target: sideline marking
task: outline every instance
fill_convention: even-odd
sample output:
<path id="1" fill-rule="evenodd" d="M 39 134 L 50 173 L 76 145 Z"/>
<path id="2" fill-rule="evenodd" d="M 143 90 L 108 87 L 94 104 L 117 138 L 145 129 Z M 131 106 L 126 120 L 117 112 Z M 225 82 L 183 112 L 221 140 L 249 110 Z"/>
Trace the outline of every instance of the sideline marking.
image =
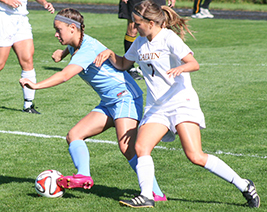
<path id="1" fill-rule="evenodd" d="M 16 131 L 6 131 L 0 130 L 0 133 L 7 134 L 23 135 L 28 136 L 36 137 L 49 138 L 56 138 L 65 139 L 67 138 L 63 136 L 53 135 L 47 135 L 43 134 L 31 133 Z M 251 155 L 247 155 L 234 153 L 228 152 L 224 152 L 220 150 L 219 150 L 215 152 L 204 151 L 207 153 L 209 153 L 219 155 L 228 155 L 240 157 L 252 157 L 256 158 L 267 159 L 267 156 Z M 87 139 L 84 141 L 94 143 L 105 143 L 110 144 L 117 145 L 117 142 L 105 140 L 91 139 Z M 169 148 L 161 146 L 156 146 L 155 148 L 159 149 L 177 151 L 183 151 L 183 149 Z"/>

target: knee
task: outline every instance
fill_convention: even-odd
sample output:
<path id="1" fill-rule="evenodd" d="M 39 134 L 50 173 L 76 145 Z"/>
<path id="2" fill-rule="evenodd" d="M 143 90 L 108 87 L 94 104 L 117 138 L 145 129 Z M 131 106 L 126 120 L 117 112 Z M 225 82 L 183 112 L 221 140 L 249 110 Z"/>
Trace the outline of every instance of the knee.
<path id="1" fill-rule="evenodd" d="M 119 142 L 119 147 L 122 154 L 129 160 L 136 154 L 135 151 L 135 141 L 132 139 L 128 140 L 130 141 L 124 142 L 126 141 L 122 142 L 123 141 Z"/>
<path id="2" fill-rule="evenodd" d="M 5 64 L 5 62 L 1 62 L 0 60 L 0 71 L 4 68 Z"/>
<path id="3" fill-rule="evenodd" d="M 69 145 L 72 141 L 80 139 L 75 136 L 76 134 L 72 131 L 74 130 L 70 130 L 67 135 L 66 138 L 66 140 L 68 144 Z"/>
<path id="4" fill-rule="evenodd" d="M 152 147 L 148 145 L 144 145 L 143 142 L 137 142 L 135 145 L 135 150 L 138 157 L 146 155 L 150 155 L 154 147 Z"/>
<path id="5" fill-rule="evenodd" d="M 70 136 L 69 132 L 66 137 L 66 140 L 68 144 L 69 146 L 71 142 Z"/>
<path id="6" fill-rule="evenodd" d="M 187 157 L 193 164 L 204 167 L 206 163 L 207 159 L 206 154 L 202 153 L 193 153 L 191 154 L 187 154 Z"/>

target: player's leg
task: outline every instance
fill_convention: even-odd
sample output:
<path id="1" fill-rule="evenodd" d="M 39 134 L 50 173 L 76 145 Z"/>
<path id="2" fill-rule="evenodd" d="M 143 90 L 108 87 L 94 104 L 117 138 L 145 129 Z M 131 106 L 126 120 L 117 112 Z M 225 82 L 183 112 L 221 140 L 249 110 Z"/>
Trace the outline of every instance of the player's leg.
<path id="1" fill-rule="evenodd" d="M 13 44 L 12 36 L 14 35 L 14 31 L 15 27 L 12 20 L 8 14 L 4 12 L 0 12 L 0 71 L 4 68 L 10 52 L 10 50 Z"/>
<path id="2" fill-rule="evenodd" d="M 11 46 L 7 47 L 0 47 L 0 72 L 4 67 L 8 58 L 10 52 Z"/>
<path id="3" fill-rule="evenodd" d="M 134 26 L 134 22 L 130 19 L 128 19 L 127 22 L 127 30 L 124 39 L 124 49 L 126 53 L 127 51 L 130 47 L 136 38 L 137 36 L 137 30 Z M 141 80 L 143 79 L 139 74 L 137 69 L 136 69 L 133 64 L 127 71 L 135 80 Z"/>
<path id="4" fill-rule="evenodd" d="M 137 120 L 129 118 L 119 118 L 114 121 L 115 123 L 117 137 L 120 150 L 125 157 L 126 157 L 128 161 L 130 160 L 136 155 L 135 150 L 135 142 L 137 134 L 138 123 L 140 123 Z"/>
<path id="5" fill-rule="evenodd" d="M 194 0 L 193 9 L 193 15 L 199 13 L 200 12 L 200 8 L 202 0 Z"/>
<path id="6" fill-rule="evenodd" d="M 203 167 L 208 170 L 212 173 L 227 181 L 228 182 L 234 184 L 244 195 L 244 191 L 246 194 L 249 186 L 255 193 L 253 199 L 249 198 L 249 204 L 258 207 L 259 205 L 259 198 L 256 192 L 254 184 L 249 185 L 249 183 L 246 179 L 242 179 L 239 175 L 224 162 L 216 156 L 204 153 L 201 146 L 201 137 L 200 130 L 198 124 L 190 122 L 184 122 L 175 126 L 185 153 L 187 157 L 191 162 L 195 164 Z"/>
<path id="7" fill-rule="evenodd" d="M 149 123 L 142 125 L 139 129 L 136 143 L 136 147 L 135 147 L 138 158 L 138 160 L 136 168 L 138 177 L 139 185 L 141 189 L 141 193 L 140 196 L 136 197 L 131 200 L 121 200 L 119 204 L 132 207 L 136 208 L 143 207 L 154 207 L 154 200 L 152 192 L 153 188 L 154 169 L 154 165 L 153 160 L 151 156 L 151 153 L 153 149 L 167 132 L 168 128 L 165 125 L 156 123 Z"/>
<path id="8" fill-rule="evenodd" d="M 212 0 L 205 0 L 201 6 L 201 8 L 208 9 L 209 9 L 209 6 Z"/>
<path id="9" fill-rule="evenodd" d="M 33 64 L 34 45 L 32 39 L 25 39 L 27 40 L 22 40 L 17 42 L 13 44 L 13 48 L 16 54 L 22 69 L 21 76 L 23 78 L 27 78 L 33 82 L 36 83 L 36 73 Z M 35 90 L 30 89 L 26 87 L 24 87 L 23 89 L 22 87 L 24 99 L 24 112 L 35 113 L 39 114 L 39 112 L 38 112 L 34 109 L 32 101 L 34 100 L 35 94 Z"/>
<path id="10" fill-rule="evenodd" d="M 66 176 L 58 179 L 58 185 L 65 188 L 72 188 L 81 187 L 85 189 L 90 189 L 93 185 L 93 181 L 91 177 L 90 168 L 90 156 L 88 148 L 84 140 L 95 135 L 99 134 L 107 129 L 112 126 L 114 126 L 113 120 L 109 117 L 103 113 L 99 112 L 92 111 L 86 116 L 77 123 L 69 132 L 66 139 L 69 145 L 69 152 L 73 161 L 75 167 L 78 171 L 76 175 L 70 176 Z"/>
<path id="11" fill-rule="evenodd" d="M 130 21 L 128 18 L 127 23 L 127 29 L 126 34 L 124 40 L 124 48 L 126 53 L 127 51 L 130 47 L 132 43 L 133 43 L 137 36 L 137 30 L 134 26 L 134 22 L 130 19 Z"/>

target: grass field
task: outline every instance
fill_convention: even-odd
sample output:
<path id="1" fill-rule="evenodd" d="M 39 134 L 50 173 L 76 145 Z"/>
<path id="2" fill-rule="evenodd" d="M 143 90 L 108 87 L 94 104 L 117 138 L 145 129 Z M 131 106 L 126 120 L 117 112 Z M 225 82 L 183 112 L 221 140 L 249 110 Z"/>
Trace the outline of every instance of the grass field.
<path id="1" fill-rule="evenodd" d="M 56 169 L 66 176 L 76 172 L 68 152 L 68 148 L 64 139 L 69 129 L 99 103 L 99 97 L 78 76 L 59 86 L 36 92 L 35 102 L 41 115 L 28 114 L 22 113 L 23 99 L 19 81 L 21 71 L 13 51 L 0 75 L 0 146 L 2 150 L 0 157 L 0 211 L 61 211 L 117 211 L 131 211 L 135 209 L 119 207 L 119 199 L 128 199 L 139 192 L 138 182 L 136 176 L 120 152 L 116 143 L 115 130 L 111 129 L 87 142 L 91 158 L 91 173 L 96 185 L 90 190 L 67 190 L 62 198 L 53 199 L 38 197 L 34 189 L 34 181 L 38 174 L 47 169 Z M 221 158 L 243 177 L 254 181 L 261 199 L 261 207 L 256 211 L 267 211 L 266 177 L 267 169 L 266 165 L 267 155 L 266 89 L 267 85 L 266 37 L 267 21 L 233 20 L 217 20 L 190 20 L 191 29 L 195 31 L 196 40 L 188 36 L 187 43 L 195 53 L 195 58 L 200 62 L 200 70 L 191 74 L 193 85 L 199 95 L 200 101 L 206 120 L 207 129 L 202 130 L 203 150 Z M 243 206 L 245 200 L 242 195 L 236 188 L 201 168 L 193 165 L 187 160 L 183 152 L 178 137 L 174 143 L 160 143 L 153 153 L 156 171 L 156 176 L 161 187 L 168 197 L 168 201 L 157 203 L 155 209 L 144 209 L 144 211 L 170 211 L 189 212 L 199 211 L 203 212 L 212 211 L 243 212 L 252 210 Z M 54 36 L 53 21 L 54 16 L 44 11 L 30 11 L 29 17 L 33 28 L 35 51 L 34 61 L 38 81 L 45 79 L 69 64 L 67 59 L 57 64 L 50 59 L 53 51 L 62 47 Z M 126 25 L 125 21 L 117 19 L 117 15 L 83 13 L 85 19 L 86 33 L 96 38 L 119 54 L 123 54 L 123 39 Z M 137 81 L 141 88 L 145 91 L 145 81 Z"/>
<path id="2" fill-rule="evenodd" d="M 233 10 L 254 11 L 267 11 L 267 4 L 257 4 L 244 2 L 241 0 L 237 0 L 233 1 L 227 2 L 224 1 L 220 2 L 216 1 L 212 1 L 212 2 L 209 7 L 212 10 Z M 56 3 L 64 3 L 68 2 L 68 3 L 89 4 L 103 4 L 114 5 L 118 5 L 119 0 L 89 0 L 91 1 L 85 0 L 52 0 L 49 2 Z M 178 8 L 188 8 L 192 9 L 193 5 L 193 0 L 176 0 L 175 7 Z M 34 0 L 28 0 L 31 1 L 36 1 Z"/>

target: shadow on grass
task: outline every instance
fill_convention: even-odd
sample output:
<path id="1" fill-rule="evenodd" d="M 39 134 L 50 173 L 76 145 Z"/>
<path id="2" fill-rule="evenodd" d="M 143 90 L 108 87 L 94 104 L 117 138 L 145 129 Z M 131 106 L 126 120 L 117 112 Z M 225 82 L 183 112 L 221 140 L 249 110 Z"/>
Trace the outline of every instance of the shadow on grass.
<path id="1" fill-rule="evenodd" d="M 91 189 L 87 190 L 85 190 L 80 188 L 76 189 L 82 192 L 89 193 L 102 197 L 113 199 L 117 201 L 121 200 L 122 199 L 130 199 L 134 197 L 134 194 L 139 194 L 140 192 L 140 191 L 132 189 L 120 189 L 116 187 L 110 187 L 102 185 L 97 185 L 95 184 Z"/>
<path id="2" fill-rule="evenodd" d="M 42 67 L 46 70 L 50 70 L 55 71 L 57 72 L 62 71 L 63 68 L 54 67 L 44 66 Z"/>
<path id="3" fill-rule="evenodd" d="M 134 197 L 133 194 L 138 194 L 140 191 L 135 190 L 131 189 L 121 189 L 114 187 L 109 187 L 101 185 L 95 185 L 89 190 L 85 190 L 81 188 L 76 188 L 75 190 L 86 193 L 90 193 L 96 195 L 100 197 L 104 197 L 109 198 L 116 200 L 120 200 L 122 196 L 126 199 L 130 198 L 129 199 Z M 14 182 L 17 183 L 31 183 L 34 190 L 35 179 L 29 178 L 22 178 L 6 176 L 0 175 L 0 185 Z M 68 193 L 68 189 L 66 189 L 64 194 L 62 198 L 79 198 L 72 194 Z M 36 193 L 30 193 L 26 195 L 36 198 L 40 196 Z"/>
<path id="4" fill-rule="evenodd" d="M 95 185 L 89 190 L 85 190 L 81 188 L 77 188 L 75 189 L 81 192 L 88 193 L 90 193 L 96 195 L 100 197 L 104 197 L 112 199 L 118 201 L 122 199 L 130 199 L 134 197 L 134 194 L 138 194 L 141 192 L 140 191 L 132 189 L 120 189 L 116 187 L 111 187 L 100 185 Z M 246 205 L 247 204 L 231 203 L 215 201 L 196 200 L 192 200 L 175 198 L 168 197 L 168 201 L 176 201 L 183 202 L 207 204 L 221 204 L 237 206 L 241 207 L 245 207 Z M 32 183 L 34 190 L 34 187 L 35 179 L 29 178 L 21 178 L 5 176 L 0 175 L 0 185 L 15 182 L 20 183 L 27 182 Z M 68 189 L 66 189 L 65 192 L 64 196 L 61 198 L 79 198 L 72 194 L 68 193 Z M 40 196 L 36 193 L 30 193 L 26 195 L 36 198 Z"/>
<path id="5" fill-rule="evenodd" d="M 6 110 L 17 111 L 22 112 L 22 109 L 9 108 L 4 106 L 2 106 L 1 105 L 0 110 L 2 109 Z"/>
<path id="6" fill-rule="evenodd" d="M 231 205 L 235 206 L 244 207 L 246 206 L 246 204 L 234 203 L 221 202 L 217 201 L 213 201 L 197 200 L 189 200 L 185 199 L 173 198 L 168 198 L 168 201 L 174 201 L 185 202 L 198 203 L 213 204 L 218 204 Z"/>
<path id="7" fill-rule="evenodd" d="M 35 183 L 35 179 L 29 178 L 19 178 L 15 177 L 5 176 L 0 175 L 0 185 L 3 184 L 5 184 L 15 182 L 21 183 L 25 182 L 29 182 L 34 184 Z"/>

